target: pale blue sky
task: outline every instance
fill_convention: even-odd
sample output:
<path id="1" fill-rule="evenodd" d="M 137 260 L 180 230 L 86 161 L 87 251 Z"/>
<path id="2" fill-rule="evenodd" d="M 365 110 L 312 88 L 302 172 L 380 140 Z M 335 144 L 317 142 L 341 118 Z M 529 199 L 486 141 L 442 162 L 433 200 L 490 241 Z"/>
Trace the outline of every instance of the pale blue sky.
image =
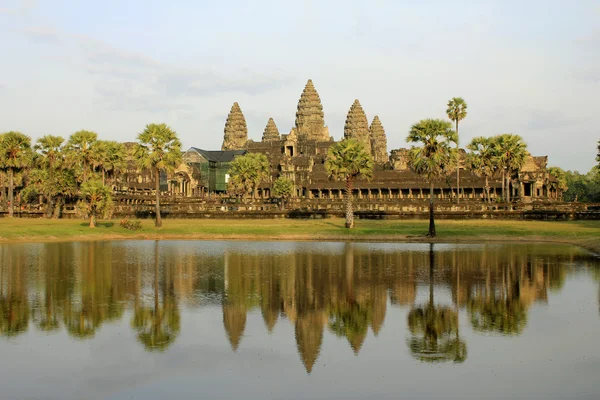
<path id="1" fill-rule="evenodd" d="M 587 172 L 594 164 L 595 148 L 600 132 L 594 121 L 600 107 L 600 0 L 410 1 L 391 0 L 351 1 L 322 0 L 272 1 L 109 0 L 101 1 L 50 0 L 0 0 L 0 131 L 19 130 L 35 138 L 48 134 L 67 136 L 79 129 L 95 130 L 102 138 L 130 141 L 150 122 L 165 122 L 175 128 L 186 147 L 220 148 L 225 119 L 233 102 L 238 101 L 247 119 L 250 139 L 259 140 L 269 117 L 273 117 L 281 132 L 287 134 L 293 125 L 297 101 L 308 78 L 312 78 L 323 102 L 326 123 L 335 139 L 341 138 L 346 114 L 355 97 L 360 100 L 370 120 L 378 114 L 387 132 L 389 149 L 407 146 L 404 141 L 411 124 L 426 117 L 443 117 L 447 100 L 456 95 L 467 99 L 470 114 L 461 126 L 461 144 L 465 144 L 474 136 L 508 132 L 522 134 L 534 155 L 549 155 L 551 164 Z"/>

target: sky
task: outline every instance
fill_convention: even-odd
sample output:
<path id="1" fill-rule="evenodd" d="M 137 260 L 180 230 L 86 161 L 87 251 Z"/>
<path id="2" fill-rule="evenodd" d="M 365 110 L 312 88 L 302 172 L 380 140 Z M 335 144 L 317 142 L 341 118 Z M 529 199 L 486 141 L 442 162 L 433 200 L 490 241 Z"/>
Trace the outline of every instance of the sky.
<path id="1" fill-rule="evenodd" d="M 0 0 L 0 132 L 18 130 L 36 139 L 47 134 L 67 136 L 80 129 L 93 130 L 106 140 L 134 141 L 147 123 L 165 122 L 177 132 L 185 148 L 221 149 L 225 120 L 233 102 L 239 102 L 248 124 L 249 138 L 259 142 L 269 117 L 273 117 L 281 133 L 288 133 L 293 126 L 298 99 L 308 79 L 312 79 L 321 98 L 330 133 L 337 141 L 342 137 L 345 117 L 355 98 L 360 100 L 370 122 L 377 114 L 385 127 L 389 149 L 408 147 L 405 140 L 411 125 L 423 118 L 444 118 L 448 99 L 461 96 L 468 102 L 468 115 L 458 128 L 463 147 L 474 137 L 508 133 L 521 134 L 533 155 L 549 155 L 549 164 L 586 173 L 594 164 L 600 131 L 594 121 L 600 109 L 600 0 L 454 0 L 375 0 L 363 1 L 341 0 L 252 1 L 132 0 L 80 1 L 72 0 Z"/>

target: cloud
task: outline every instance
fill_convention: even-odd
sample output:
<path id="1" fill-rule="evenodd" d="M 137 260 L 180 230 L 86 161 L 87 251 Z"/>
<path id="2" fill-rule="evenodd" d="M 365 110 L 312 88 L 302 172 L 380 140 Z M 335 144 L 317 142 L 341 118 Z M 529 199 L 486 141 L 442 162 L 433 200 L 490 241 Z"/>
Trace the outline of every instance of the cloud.
<path id="1" fill-rule="evenodd" d="M 26 36 L 35 42 L 42 43 L 56 43 L 60 41 L 59 35 L 56 29 L 50 26 L 32 26 L 25 29 Z"/>
<path id="2" fill-rule="evenodd" d="M 96 104 L 102 104 L 107 108 L 113 110 L 155 111 L 167 109 L 188 109 L 183 101 L 187 99 L 211 97 L 228 92 L 256 95 L 276 90 L 292 82 L 291 78 L 277 71 L 272 74 L 264 74 L 246 70 L 235 71 L 230 73 L 218 72 L 213 69 L 203 67 L 193 68 L 184 68 L 157 61 L 138 53 L 120 50 L 88 37 L 78 36 L 76 42 L 83 55 L 83 66 L 86 71 L 96 77 Z"/>
<path id="3" fill-rule="evenodd" d="M 38 7 L 38 0 L 15 0 L 13 7 L 4 7 L 0 8 L 0 14 L 16 15 L 27 14 L 34 10 Z"/>

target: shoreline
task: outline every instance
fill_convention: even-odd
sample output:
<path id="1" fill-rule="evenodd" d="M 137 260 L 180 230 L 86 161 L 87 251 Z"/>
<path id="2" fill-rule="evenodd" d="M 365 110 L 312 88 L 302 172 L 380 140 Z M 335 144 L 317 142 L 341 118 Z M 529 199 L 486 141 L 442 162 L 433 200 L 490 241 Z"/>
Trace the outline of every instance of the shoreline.
<path id="1" fill-rule="evenodd" d="M 83 220 L 4 219 L 0 221 L 0 244 L 87 241 L 132 240 L 192 240 L 215 241 L 225 240 L 240 241 L 327 241 L 433 243 L 539 243 L 576 245 L 600 257 L 600 222 L 595 221 L 551 222 L 480 220 L 441 220 L 436 222 L 438 236 L 434 239 L 425 236 L 428 222 L 419 220 L 396 221 L 360 220 L 354 230 L 346 230 L 343 219 L 303 220 L 203 220 L 165 219 L 162 228 L 155 228 L 152 220 L 142 220 L 142 229 L 137 231 L 127 230 L 119 226 L 119 220 L 101 220 L 96 228 L 89 228 Z"/>
<path id="2" fill-rule="evenodd" d="M 388 235 L 374 235 L 353 237 L 349 235 L 267 235 L 254 235 L 232 234 L 225 235 L 205 234 L 181 234 L 157 233 L 153 234 L 141 233 L 132 235 L 104 234 L 99 236 L 79 235 L 68 237 L 42 236 L 24 236 L 17 239 L 8 239 L 0 237 L 0 244 L 31 243 L 91 242 L 96 241 L 117 241 L 134 240 L 153 241 L 158 240 L 167 241 L 176 240 L 199 241 L 239 241 L 262 242 L 287 241 L 310 242 L 349 242 L 412 243 L 457 244 L 512 243 L 529 243 L 550 244 L 571 245 L 579 247 L 588 251 L 594 255 L 600 258 L 600 239 L 595 240 L 555 238 L 528 236 L 459 236 L 447 237 L 439 236 L 433 239 L 424 236 Z"/>

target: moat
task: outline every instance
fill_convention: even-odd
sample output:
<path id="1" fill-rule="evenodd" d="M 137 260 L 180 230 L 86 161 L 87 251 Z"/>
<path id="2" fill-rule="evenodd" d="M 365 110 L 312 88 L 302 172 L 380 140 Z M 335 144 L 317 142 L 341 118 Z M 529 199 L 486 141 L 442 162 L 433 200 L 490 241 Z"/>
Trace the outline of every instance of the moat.
<path id="1" fill-rule="evenodd" d="M 550 244 L 436 244 L 305 242 L 168 241 L 101 241 L 97 242 L 0 244 L 0 399 L 176 399 L 208 398 L 289 399 L 504 398 L 531 399 L 598 398 L 600 391 L 600 258 L 574 246 Z"/>

